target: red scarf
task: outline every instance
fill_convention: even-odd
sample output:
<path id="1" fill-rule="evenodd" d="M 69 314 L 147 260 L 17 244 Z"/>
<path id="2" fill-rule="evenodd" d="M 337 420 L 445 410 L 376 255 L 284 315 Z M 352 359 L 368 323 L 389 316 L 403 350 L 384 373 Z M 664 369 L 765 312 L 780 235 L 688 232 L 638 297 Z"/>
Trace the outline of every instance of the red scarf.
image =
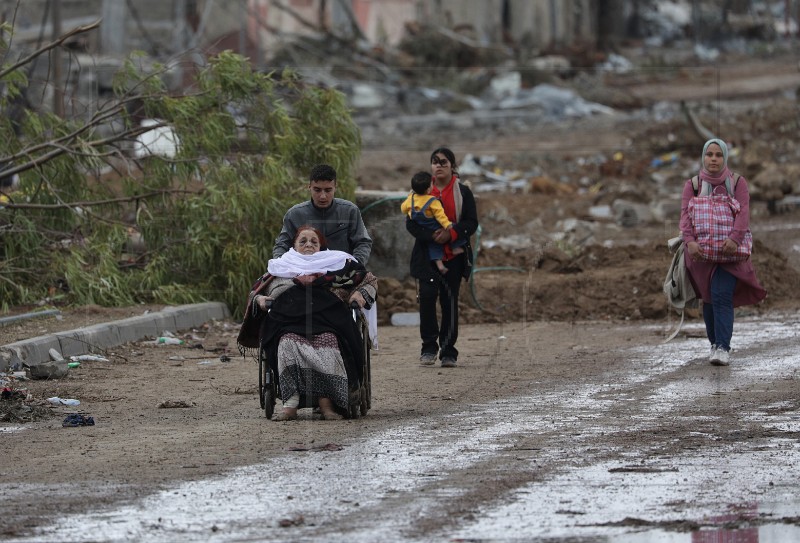
<path id="1" fill-rule="evenodd" d="M 456 223 L 458 219 L 454 194 L 454 190 L 458 190 L 457 176 L 453 175 L 449 183 L 441 190 L 433 183 L 431 190 L 431 195 L 438 198 L 441 202 L 446 215 L 451 222 Z M 445 243 L 444 247 L 444 262 L 453 258 L 450 245 Z"/>

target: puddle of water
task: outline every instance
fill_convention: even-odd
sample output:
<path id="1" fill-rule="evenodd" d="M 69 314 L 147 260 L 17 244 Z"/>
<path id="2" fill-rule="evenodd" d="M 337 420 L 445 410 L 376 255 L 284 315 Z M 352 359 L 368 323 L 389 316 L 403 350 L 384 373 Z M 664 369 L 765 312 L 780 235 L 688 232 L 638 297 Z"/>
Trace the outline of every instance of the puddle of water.
<path id="1" fill-rule="evenodd" d="M 610 541 L 617 543 L 784 543 L 800 541 L 800 528 L 794 526 L 782 525 L 778 526 L 772 525 L 738 529 L 706 529 L 690 533 L 674 533 L 657 530 L 645 531 L 640 533 L 615 535 Z"/>
<path id="2" fill-rule="evenodd" d="M 630 517 L 659 522 L 708 518 L 710 513 L 734 501 L 746 501 L 759 496 L 759 513 L 768 519 L 795 518 L 800 512 L 798 493 L 800 446 L 792 440 L 776 439 L 761 451 L 740 452 L 716 446 L 698 458 L 669 458 L 666 465 L 677 472 L 627 474 L 624 478 L 610 472 L 611 465 L 597 465 L 575 470 L 545 483 L 537 483 L 514 495 L 509 505 L 483 511 L 480 521 L 456 533 L 455 537 L 498 540 L 498 535 L 513 532 L 545 538 L 610 536 L 610 540 L 637 543 L 660 541 L 724 542 L 733 541 L 757 541 L 764 543 L 800 541 L 800 527 L 778 524 L 725 532 L 709 528 L 694 534 L 678 534 L 656 529 L 630 534 L 631 528 L 598 528 L 601 524 Z M 629 429 L 645 430 L 674 408 L 676 400 L 686 402 L 698 397 L 733 389 L 743 381 L 754 382 L 765 376 L 774 379 L 784 375 L 791 379 L 800 367 L 795 345 L 788 341 L 798 337 L 797 327 L 793 322 L 752 320 L 736 323 L 736 341 L 740 351 L 757 348 L 767 342 L 771 345 L 770 355 L 746 358 L 729 369 L 737 378 L 726 381 L 685 379 L 654 389 L 646 402 L 647 409 L 633 419 Z M 699 357 L 706 342 L 703 338 L 668 343 L 655 350 L 649 345 L 630 349 L 642 362 L 642 370 L 610 392 L 599 387 L 579 402 L 585 407 L 593 398 L 617 395 L 625 399 L 626 390 L 633 391 L 659 374 L 672 372 Z M 785 417 L 769 416 L 769 425 L 785 431 L 797 431 L 798 414 L 789 412 Z M 758 539 L 734 539 L 739 535 L 748 537 L 754 533 Z M 664 506 L 670 503 L 682 504 L 676 510 Z M 513 539 L 500 535 L 500 541 Z M 730 540 L 728 532 L 736 532 Z"/>
<path id="3" fill-rule="evenodd" d="M 547 538 L 606 537 L 610 540 L 641 543 L 655 541 L 720 542 L 757 541 L 761 543 L 781 543 L 800 540 L 800 527 L 776 523 L 783 518 L 796 518 L 800 512 L 800 498 L 797 491 L 800 470 L 798 453 L 777 457 L 771 453 L 739 453 L 731 448 L 717 448 L 711 453 L 706 452 L 697 457 L 670 459 L 662 465 L 652 466 L 653 471 L 612 472 L 619 464 L 607 463 L 571 470 L 551 480 L 530 485 L 515 492 L 509 504 L 482 511 L 479 520 L 453 534 L 454 538 L 500 541 L 512 541 L 511 533 Z M 732 531 L 718 526 L 738 517 L 730 515 L 730 508 L 745 503 L 750 509 L 740 517 L 777 522 L 766 526 L 757 526 L 760 539 L 702 539 L 709 534 Z M 621 523 L 626 519 L 638 519 L 652 524 L 691 520 L 703 525 L 703 529 L 693 534 L 676 534 L 660 530 L 646 530 L 640 533 L 629 533 L 643 528 L 602 526 L 608 523 Z M 744 533 L 755 528 L 748 527 L 735 531 Z M 755 495 L 758 505 L 750 505 Z"/>

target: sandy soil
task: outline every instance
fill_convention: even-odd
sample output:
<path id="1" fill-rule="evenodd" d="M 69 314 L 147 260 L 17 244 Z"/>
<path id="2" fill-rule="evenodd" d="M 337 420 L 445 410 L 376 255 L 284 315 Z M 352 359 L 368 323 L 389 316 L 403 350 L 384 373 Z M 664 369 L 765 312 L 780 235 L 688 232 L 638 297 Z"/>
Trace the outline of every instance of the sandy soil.
<path id="1" fill-rule="evenodd" d="M 460 367 L 452 371 L 418 366 L 416 329 L 385 326 L 392 311 L 414 311 L 413 284 L 381 280 L 381 350 L 373 355 L 373 408 L 364 419 L 334 423 L 313 420 L 309 413 L 297 424 L 267 422 L 258 406 L 256 365 L 235 351 L 236 322 L 218 322 L 188 333 L 188 347 L 131 344 L 107 351 L 108 362 L 86 362 L 63 380 L 17 383 L 32 395 L 31 414 L 16 411 L 0 423 L 4 453 L 0 477 L 9 496 L 0 509 L 0 538 L 24 535 L 54 516 L 82 511 L 88 499 L 94 506 L 130 500 L 179 481 L 201 478 L 290 453 L 292 447 L 311 448 L 355 439 L 398 424 L 452 413 L 476 402 L 556 391 L 570 383 L 599 380 L 602 373 L 636 364 L 618 357 L 619 348 L 638 342 L 657 345 L 676 320 L 668 311 L 660 288 L 669 259 L 664 242 L 674 234 L 668 226 L 656 224 L 634 229 L 608 228 L 608 244 L 595 244 L 570 255 L 559 251 L 486 249 L 480 253 L 479 267 L 514 266 L 525 270 L 476 273 L 472 292 L 465 284 Z M 495 136 L 489 146 L 477 135 L 441 134 L 441 139 L 461 154 L 493 152 L 508 164 L 546 163 L 551 179 L 560 179 L 559 163 L 577 180 L 576 157 L 616 148 L 616 142 L 637 141 L 626 149 L 626 176 L 603 179 L 606 184 L 648 180 L 635 174 L 659 151 L 666 131 L 687 139 L 688 150 L 697 147 L 683 122 L 673 121 L 667 127 L 628 122 L 621 126 L 598 121 L 576 131 L 573 124 L 534 133 Z M 800 308 L 800 265 L 795 244 L 800 226 L 798 213 L 768 216 L 762 203 L 754 203 L 755 265 L 770 295 L 762 306 L 742 309 L 740 316 L 794 313 Z M 516 233 L 536 217 L 547 226 L 564 217 L 581 216 L 603 196 L 533 189 L 524 193 L 480 193 L 479 212 L 488 238 Z M 140 314 L 148 307 L 64 309 L 63 319 L 31 320 L 0 329 L 0 343 Z M 720 426 L 706 430 L 722 435 L 737 428 L 736 406 L 750 402 L 763 406 L 794 400 L 796 382 L 784 379 L 737 396 L 715 396 L 711 405 L 686 406 L 686 410 L 728 413 Z M 367 188 L 398 188 L 410 174 L 409 165 L 391 161 L 390 140 L 386 147 L 366 146 L 360 182 Z M 486 484 L 480 497 L 467 495 L 449 505 L 455 519 L 476 505 L 526 482 L 532 475 L 513 471 Z M 690 431 L 688 427 L 670 426 L 656 440 L 631 434 L 617 436 L 616 446 L 633 450 L 656 445 L 676 453 L 690 445 L 676 438 Z M 95 417 L 95 427 L 61 428 L 61 420 L 74 409 L 47 407 L 45 397 L 80 398 L 80 411 Z M 431 144 L 429 137 L 404 147 L 404 160 L 413 155 L 424 163 Z M 689 79 L 685 86 L 674 85 L 669 98 L 696 97 L 698 85 Z M 646 96 L 665 86 L 653 80 L 641 82 L 638 88 Z M 775 99 L 786 115 L 797 114 L 796 103 Z M 641 324 L 656 323 L 658 331 L 643 337 Z M 625 416 L 623 407 L 604 416 Z M 741 93 L 750 94 L 751 87 L 743 84 Z M 432 530 L 439 517 L 428 519 Z M 766 430 L 752 439 L 768 437 Z"/>

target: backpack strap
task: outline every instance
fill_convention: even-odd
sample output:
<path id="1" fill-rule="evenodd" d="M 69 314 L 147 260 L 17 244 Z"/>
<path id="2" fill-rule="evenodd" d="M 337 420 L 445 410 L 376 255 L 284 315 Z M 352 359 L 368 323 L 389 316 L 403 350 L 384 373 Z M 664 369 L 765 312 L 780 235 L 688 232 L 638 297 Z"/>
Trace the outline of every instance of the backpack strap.
<path id="1" fill-rule="evenodd" d="M 736 187 L 741 176 L 736 173 L 732 173 L 732 178 L 728 177 L 726 180 L 726 188 L 730 197 L 734 197 Z"/>

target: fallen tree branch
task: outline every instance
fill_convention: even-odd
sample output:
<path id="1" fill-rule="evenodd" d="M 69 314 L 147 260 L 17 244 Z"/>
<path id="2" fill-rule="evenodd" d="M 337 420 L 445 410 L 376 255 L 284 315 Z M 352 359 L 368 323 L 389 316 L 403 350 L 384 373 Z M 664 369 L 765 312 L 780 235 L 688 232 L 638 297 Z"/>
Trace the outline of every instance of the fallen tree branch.
<path id="1" fill-rule="evenodd" d="M 100 19 L 91 24 L 74 28 L 54 41 L 49 43 L 11 65 L 0 71 L 0 79 L 19 68 L 29 63 L 34 59 L 46 52 L 59 46 L 68 39 L 76 35 L 98 28 L 102 20 Z"/>
<path id="2" fill-rule="evenodd" d="M 130 202 L 162 195 L 167 194 L 200 194 L 204 190 L 172 189 L 160 190 L 128 197 L 123 197 L 93 201 L 76 202 L 57 204 L 8 203 L 3 204 L 4 208 L 15 209 L 60 209 L 80 207 L 87 207 L 124 202 Z"/>

